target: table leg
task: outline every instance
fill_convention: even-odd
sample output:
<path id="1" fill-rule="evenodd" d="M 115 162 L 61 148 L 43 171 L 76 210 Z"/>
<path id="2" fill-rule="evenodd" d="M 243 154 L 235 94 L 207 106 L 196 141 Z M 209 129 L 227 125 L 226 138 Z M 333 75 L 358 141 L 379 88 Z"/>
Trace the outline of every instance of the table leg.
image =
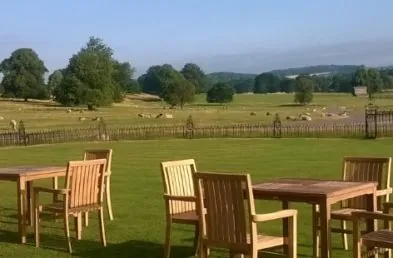
<path id="1" fill-rule="evenodd" d="M 321 258 L 327 258 L 331 257 L 331 229 L 330 225 L 331 221 L 330 214 L 331 216 L 331 204 L 326 201 L 324 201 L 324 202 L 320 204 L 320 239 L 321 251 L 320 249 Z"/>
<path id="2" fill-rule="evenodd" d="M 26 225 L 25 221 L 26 215 L 25 211 L 26 197 L 26 184 L 24 178 L 19 178 L 17 184 L 17 192 L 18 198 L 17 196 L 18 206 L 18 226 L 21 243 L 26 243 Z"/>
<path id="3" fill-rule="evenodd" d="M 33 199 L 32 201 L 33 196 L 32 192 L 33 188 L 33 182 L 31 181 L 27 181 L 26 184 L 26 191 L 27 209 L 27 221 L 28 225 L 32 226 L 33 224 Z"/>
<path id="4" fill-rule="evenodd" d="M 58 177 L 54 177 L 53 180 L 52 185 L 53 183 L 53 189 L 58 189 Z M 53 197 L 53 203 L 56 203 L 58 200 L 58 195 L 54 194 Z"/>
<path id="5" fill-rule="evenodd" d="M 287 256 L 288 254 L 288 248 L 289 238 L 288 240 L 289 232 L 289 223 L 288 218 L 283 218 L 282 221 L 283 228 L 282 233 L 284 239 L 283 254 Z M 289 209 L 289 202 L 287 201 L 282 201 L 282 210 Z"/>
<path id="6" fill-rule="evenodd" d="M 373 212 L 377 211 L 377 200 L 375 192 L 374 194 L 370 194 L 366 195 L 367 203 L 367 210 L 369 211 L 373 211 Z M 366 230 L 367 232 L 371 232 L 376 231 L 378 223 L 377 220 L 367 219 L 366 222 Z M 379 257 L 376 255 L 372 255 L 368 257 L 374 258 Z M 370 247 L 367 247 L 367 250 L 371 250 L 374 248 Z"/>

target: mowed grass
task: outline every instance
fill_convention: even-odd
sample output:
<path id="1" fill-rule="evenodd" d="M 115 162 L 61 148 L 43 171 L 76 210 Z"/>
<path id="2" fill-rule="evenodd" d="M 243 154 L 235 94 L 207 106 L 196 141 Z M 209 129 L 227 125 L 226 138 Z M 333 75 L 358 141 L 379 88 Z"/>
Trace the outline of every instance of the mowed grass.
<path id="1" fill-rule="evenodd" d="M 108 245 L 105 249 L 100 244 L 96 214 L 90 213 L 90 226 L 83 229 L 83 240 L 75 241 L 75 232 L 71 231 L 74 257 L 162 257 L 163 253 L 162 245 L 164 237 L 165 221 L 162 181 L 159 166 L 160 161 L 190 158 L 196 159 L 198 171 L 209 171 L 243 173 L 251 173 L 253 183 L 281 177 L 295 177 L 341 179 L 342 157 L 348 155 L 392 156 L 391 140 L 377 140 L 373 141 L 332 139 L 230 139 L 208 140 L 194 140 L 144 141 L 54 145 L 19 148 L 0 148 L 0 167 L 24 164 L 46 164 L 65 165 L 67 161 L 81 159 L 84 148 L 113 148 L 112 179 L 112 190 L 114 221 L 109 221 L 106 213 L 105 222 Z M 29 230 L 28 243 L 23 245 L 18 242 L 16 218 L 16 185 L 12 182 L 0 182 L 0 257 L 68 257 L 61 221 L 43 220 L 41 230 L 41 248 L 35 248 L 32 230 Z M 303 257 L 311 257 L 311 205 L 293 203 L 292 207 L 299 210 L 298 227 L 299 254 Z M 186 226 L 174 226 L 172 258 L 192 257 L 192 248 L 193 228 Z M 280 210 L 280 204 L 274 201 L 256 201 L 258 214 Z M 333 234 L 333 257 L 351 257 L 352 251 L 341 251 L 341 236 Z M 280 221 L 270 223 L 262 223 L 259 228 L 262 232 L 280 234 L 281 228 Z M 215 251 L 212 257 L 228 257 L 226 252 Z M 42 180 L 34 185 L 50 185 L 50 180 Z"/>
<path id="2" fill-rule="evenodd" d="M 279 113 L 283 120 L 287 116 L 297 116 L 303 113 L 310 113 L 313 120 L 325 122 L 338 122 L 363 121 L 364 111 L 364 106 L 369 103 L 367 97 L 354 97 L 350 94 L 315 94 L 313 102 L 308 106 L 298 106 L 293 104 L 294 94 L 238 94 L 234 96 L 234 102 L 227 104 L 224 109 L 222 105 L 206 103 L 206 95 L 197 95 L 194 102 L 185 106 L 183 110 L 177 109 L 169 109 L 164 102 L 140 95 L 130 95 L 121 103 L 117 103 L 110 107 L 100 107 L 98 111 L 81 113 L 77 110 L 67 114 L 68 107 L 62 107 L 55 103 L 46 101 L 9 101 L 4 99 L 0 101 L 0 114 L 4 119 L 0 121 L 0 130 L 10 130 L 10 120 L 24 121 L 27 130 L 97 126 L 97 122 L 91 120 L 96 117 L 103 117 L 110 127 L 129 126 L 153 124 L 157 125 L 164 124 L 184 124 L 188 116 L 192 114 L 194 121 L 198 124 L 208 124 L 253 123 L 273 121 L 275 113 Z M 349 118 L 344 119 L 321 116 L 322 112 L 330 112 L 337 113 L 341 111 L 344 106 L 349 113 Z M 378 99 L 374 102 L 381 106 L 391 105 L 390 99 Z M 160 113 L 173 114 L 173 119 L 155 118 Z M 137 114 L 151 114 L 153 118 L 141 118 Z M 79 117 L 85 117 L 86 121 L 79 121 Z M 257 116 L 251 116 L 250 112 L 255 112 Z M 322 110 L 323 106 L 327 109 Z M 271 115 L 267 116 L 268 111 Z"/>

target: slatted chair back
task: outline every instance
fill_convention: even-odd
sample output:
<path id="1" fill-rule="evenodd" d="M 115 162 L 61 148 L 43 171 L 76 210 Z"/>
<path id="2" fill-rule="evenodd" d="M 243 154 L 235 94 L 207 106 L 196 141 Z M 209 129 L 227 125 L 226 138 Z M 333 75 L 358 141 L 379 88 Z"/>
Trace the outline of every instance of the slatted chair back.
<path id="1" fill-rule="evenodd" d="M 65 188 L 71 192 L 66 197 L 66 203 L 68 203 L 68 208 L 71 212 L 79 209 L 83 210 L 90 207 L 95 208 L 102 205 L 103 200 L 103 196 L 104 174 L 107 161 L 106 159 L 94 159 L 96 160 L 80 161 L 71 161 L 68 163 L 65 183 Z"/>
<path id="2" fill-rule="evenodd" d="M 107 159 L 107 161 L 105 169 L 105 175 L 107 176 L 111 174 L 112 153 L 113 152 L 112 149 L 86 149 L 84 153 L 84 160 L 104 159 Z"/>
<path id="3" fill-rule="evenodd" d="M 389 196 L 392 191 L 390 184 L 391 161 L 391 157 L 344 157 L 343 166 L 343 180 L 350 181 L 373 181 L 378 182 L 377 190 L 378 202 L 378 210 L 382 210 L 382 203 L 389 201 Z M 346 208 L 366 209 L 366 201 L 365 197 L 356 197 L 358 198 L 353 198 L 343 203 Z"/>
<path id="4" fill-rule="evenodd" d="M 207 246 L 213 246 L 219 248 L 227 248 L 234 251 L 247 252 L 250 250 L 250 245 L 256 241 L 257 232 L 255 223 L 251 223 L 250 218 L 250 214 L 255 214 L 255 209 L 250 177 L 248 174 L 241 175 L 233 174 L 211 173 L 202 173 L 198 172 L 195 176 L 197 186 L 198 212 L 203 211 L 205 216 L 199 215 L 202 220 L 202 231 L 204 235 L 204 244 Z"/>
<path id="5" fill-rule="evenodd" d="M 164 193 L 169 195 L 178 196 L 195 196 L 195 191 L 193 175 L 196 173 L 196 167 L 194 159 L 187 159 L 183 160 L 161 162 L 161 169 L 163 178 L 164 188 Z M 169 206 L 169 214 L 176 214 L 188 212 L 196 210 L 195 202 L 182 201 L 176 200 L 171 200 Z"/>

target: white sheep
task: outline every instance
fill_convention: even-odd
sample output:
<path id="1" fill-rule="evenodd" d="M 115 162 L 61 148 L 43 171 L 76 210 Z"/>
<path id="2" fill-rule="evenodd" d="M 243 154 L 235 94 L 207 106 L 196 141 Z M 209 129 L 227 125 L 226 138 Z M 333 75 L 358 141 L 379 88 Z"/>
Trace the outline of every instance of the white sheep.
<path id="1" fill-rule="evenodd" d="M 14 131 L 18 130 L 17 129 L 17 122 L 15 120 L 11 120 L 10 123 L 11 126 Z"/>

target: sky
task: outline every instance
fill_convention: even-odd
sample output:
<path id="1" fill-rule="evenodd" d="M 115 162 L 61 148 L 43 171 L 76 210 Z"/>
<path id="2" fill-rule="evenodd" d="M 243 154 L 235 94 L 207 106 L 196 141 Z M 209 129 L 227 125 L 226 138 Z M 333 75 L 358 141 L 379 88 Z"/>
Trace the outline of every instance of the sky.
<path id="1" fill-rule="evenodd" d="M 268 53 L 277 53 L 300 49 L 314 48 L 321 45 L 325 46 L 355 41 L 393 39 L 393 22 L 391 14 L 393 9 L 393 1 L 389 0 L 372 1 L 368 0 L 228 0 L 85 0 L 20 0 L 8 1 L 2 0 L 0 12 L 0 61 L 9 56 L 15 49 L 23 47 L 33 48 L 44 62 L 50 71 L 67 66 L 69 58 L 85 44 L 90 36 L 100 37 L 114 49 L 116 58 L 122 61 L 129 61 L 137 70 L 138 75 L 151 65 L 167 63 L 172 63 L 177 65 L 205 58 L 215 59 L 227 55 L 238 55 L 263 52 Z"/>

